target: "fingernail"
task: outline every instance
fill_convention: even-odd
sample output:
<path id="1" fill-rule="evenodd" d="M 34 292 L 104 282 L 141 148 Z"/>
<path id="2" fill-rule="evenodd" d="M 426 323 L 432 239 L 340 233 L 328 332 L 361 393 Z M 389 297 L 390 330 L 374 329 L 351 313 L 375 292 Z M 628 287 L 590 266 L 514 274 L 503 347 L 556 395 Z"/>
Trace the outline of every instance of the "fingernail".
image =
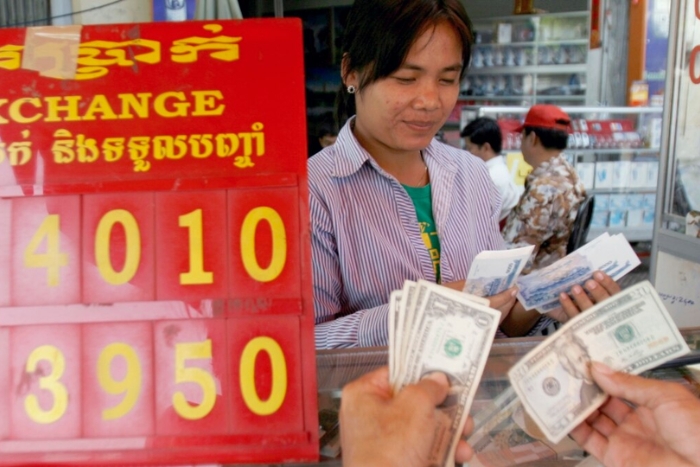
<path id="1" fill-rule="evenodd" d="M 614 373 L 614 372 L 611 368 L 604 364 L 599 362 L 592 362 L 591 364 L 592 370 L 605 375 L 610 375 Z"/>
<path id="2" fill-rule="evenodd" d="M 569 300 L 569 297 L 567 293 L 561 292 L 560 295 L 560 300 Z"/>
<path id="3" fill-rule="evenodd" d="M 573 287 L 572 290 L 573 293 L 578 295 L 583 293 L 583 289 L 578 285 L 577 285 Z"/>
<path id="4" fill-rule="evenodd" d="M 598 287 L 598 283 L 596 281 L 590 280 L 586 282 L 586 288 L 590 290 L 594 290 Z"/>
<path id="5" fill-rule="evenodd" d="M 602 281 L 604 280 L 604 276 L 603 275 L 601 272 L 598 271 L 593 274 L 594 279 L 595 279 L 598 281 Z"/>
<path id="6" fill-rule="evenodd" d="M 518 293 L 518 289 L 517 288 L 513 288 L 511 292 L 511 297 L 516 297 L 517 293 Z"/>

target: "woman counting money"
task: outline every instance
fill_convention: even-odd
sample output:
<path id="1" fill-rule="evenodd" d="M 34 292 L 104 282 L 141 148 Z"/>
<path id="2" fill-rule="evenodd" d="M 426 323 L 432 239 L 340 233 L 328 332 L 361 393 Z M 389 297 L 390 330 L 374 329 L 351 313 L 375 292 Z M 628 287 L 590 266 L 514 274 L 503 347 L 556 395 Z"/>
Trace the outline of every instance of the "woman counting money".
<path id="1" fill-rule="evenodd" d="M 467 152 L 440 143 L 433 138 L 446 121 L 457 101 L 461 82 L 470 60 L 472 36 L 471 23 L 460 0 L 356 0 L 351 8 L 343 40 L 341 80 L 336 112 L 341 122 L 348 117 L 335 143 L 308 160 L 312 233 L 313 272 L 317 349 L 386 345 L 388 340 L 388 302 L 391 291 L 402 288 L 404 280 L 423 279 L 461 290 L 474 257 L 481 251 L 504 248 L 498 227 L 500 199 L 484 163 Z M 491 306 L 502 312 L 501 330 L 511 337 L 535 333 L 552 321 L 534 311 L 527 312 L 515 301 L 516 290 L 512 288 L 489 298 Z"/>

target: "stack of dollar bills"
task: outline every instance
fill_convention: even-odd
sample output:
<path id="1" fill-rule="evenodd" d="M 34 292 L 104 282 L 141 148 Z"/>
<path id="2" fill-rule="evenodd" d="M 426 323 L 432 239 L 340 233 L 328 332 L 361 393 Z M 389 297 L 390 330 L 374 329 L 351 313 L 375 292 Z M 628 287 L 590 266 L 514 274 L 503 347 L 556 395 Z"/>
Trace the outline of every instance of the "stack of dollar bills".
<path id="1" fill-rule="evenodd" d="M 465 423 L 488 356 L 501 315 L 499 311 L 489 308 L 487 300 L 424 281 L 413 282 L 406 281 L 403 289 L 391 293 L 389 317 L 389 359 L 390 379 L 393 389 L 397 392 L 407 385 L 418 382 L 425 376 L 433 372 L 441 372 L 447 375 L 450 382 L 450 391 L 444 403 L 439 407 L 441 424 L 435 434 L 429 466 L 454 466 L 454 453 Z"/>

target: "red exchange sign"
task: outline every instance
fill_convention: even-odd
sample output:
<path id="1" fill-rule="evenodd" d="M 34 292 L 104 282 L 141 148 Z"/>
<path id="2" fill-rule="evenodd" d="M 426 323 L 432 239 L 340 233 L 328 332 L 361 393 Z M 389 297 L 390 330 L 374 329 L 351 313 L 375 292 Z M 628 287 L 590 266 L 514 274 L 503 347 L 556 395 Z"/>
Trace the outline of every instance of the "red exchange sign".
<path id="1" fill-rule="evenodd" d="M 299 20 L 256 20 L 0 29 L 0 232 L 0 394 L 9 395 L 0 401 L 0 463 L 34 462 L 103 463 L 160 462 L 275 462 L 318 459 L 315 357 L 308 222 L 302 34 Z"/>

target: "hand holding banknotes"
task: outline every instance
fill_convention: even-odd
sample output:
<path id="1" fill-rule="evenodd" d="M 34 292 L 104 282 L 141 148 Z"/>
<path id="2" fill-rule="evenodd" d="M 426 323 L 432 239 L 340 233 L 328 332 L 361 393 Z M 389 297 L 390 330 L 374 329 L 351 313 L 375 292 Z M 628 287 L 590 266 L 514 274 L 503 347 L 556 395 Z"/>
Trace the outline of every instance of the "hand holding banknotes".
<path id="1" fill-rule="evenodd" d="M 597 271 L 593 274 L 593 278 L 585 282 L 583 287 L 576 285 L 571 289 L 570 294 L 562 292 L 559 298 L 560 303 L 562 306 L 561 310 L 550 312 L 549 316 L 563 323 L 574 317 L 587 309 L 617 293 L 621 290 L 618 284 L 608 275 L 601 271 Z"/>
<path id="2" fill-rule="evenodd" d="M 441 373 L 434 373 L 421 379 L 418 383 L 405 386 L 395 395 L 390 385 L 388 367 L 383 367 L 359 378 L 344 387 L 340 412 L 341 440 L 344 466 L 410 466 L 423 467 L 428 465 L 430 450 L 433 445 L 431 437 L 439 423 L 438 417 L 443 416 L 436 408 L 448 395 L 449 385 L 447 377 Z M 466 442 L 460 439 L 454 458 L 459 463 L 468 461 L 474 453 Z M 464 430 L 466 436 L 472 430 L 472 421 L 468 419 Z"/>
<path id="3" fill-rule="evenodd" d="M 604 391 L 612 396 L 601 408 L 571 432 L 572 438 L 607 467 L 630 466 L 670 466 L 679 467 L 700 465 L 700 445 L 697 434 L 700 429 L 700 400 L 678 384 L 652 380 L 613 371 L 608 367 L 595 362 L 591 366 L 593 379 Z M 632 407 L 623 401 L 628 401 L 637 407 Z"/>
<path id="4" fill-rule="evenodd" d="M 575 285 L 568 293 L 562 292 L 559 296 L 560 307 L 545 314 L 559 322 L 565 323 L 579 314 L 620 291 L 619 285 L 608 275 L 601 271 L 596 271 L 591 279 L 585 282 L 584 286 Z M 510 314 L 505 313 L 501 328 L 508 336 L 518 336 L 518 329 L 531 328 L 541 316 L 536 310 L 526 311 L 518 300 Z"/>
<path id="5" fill-rule="evenodd" d="M 528 414 L 550 441 L 556 444 L 584 421 L 591 421 L 589 417 L 607 401 L 607 394 L 604 387 L 596 385 L 590 370 L 590 361 L 602 361 L 611 367 L 627 373 L 638 374 L 691 352 L 659 295 L 648 281 L 642 281 L 598 303 L 582 314 L 570 320 L 548 339 L 544 340 L 517 362 L 508 372 L 510 381 Z M 601 420 L 601 430 L 613 429 L 605 418 Z M 623 421 L 613 417 L 615 424 Z"/>

